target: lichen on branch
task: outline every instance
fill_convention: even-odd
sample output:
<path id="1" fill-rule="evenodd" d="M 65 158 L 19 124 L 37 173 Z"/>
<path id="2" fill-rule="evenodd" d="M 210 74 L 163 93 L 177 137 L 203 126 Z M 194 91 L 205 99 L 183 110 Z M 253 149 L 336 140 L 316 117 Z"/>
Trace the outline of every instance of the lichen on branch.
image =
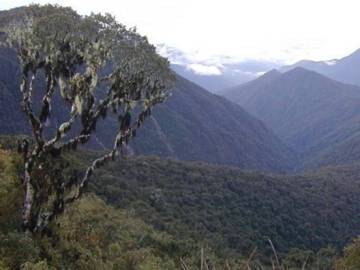
<path id="1" fill-rule="evenodd" d="M 138 34 L 135 29 L 129 29 L 115 20 L 111 15 L 92 14 L 88 16 L 81 16 L 70 8 L 50 5 L 32 5 L 27 7 L 23 17 L 9 22 L 4 30 L 7 36 L 7 45 L 16 50 L 22 70 L 21 79 L 22 108 L 32 129 L 33 140 L 29 141 L 25 140 L 18 145 L 24 159 L 24 171 L 22 179 L 24 190 L 23 225 L 25 229 L 34 233 L 46 231 L 49 223 L 53 218 L 62 213 L 67 204 L 79 198 L 95 169 L 116 158 L 120 151 L 136 134 L 137 130 L 151 113 L 153 107 L 167 98 L 174 77 L 170 70 L 168 61 L 157 54 L 154 46 L 148 43 L 147 38 Z M 77 146 L 88 142 L 95 131 L 98 122 L 106 118 L 110 114 L 118 119 L 118 129 L 114 138 L 113 147 L 110 151 L 92 162 L 84 172 L 75 173 L 66 180 L 61 172 L 68 166 L 58 167 L 49 165 L 49 159 L 62 157 L 65 152 L 77 151 Z M 57 126 L 53 136 L 45 136 L 54 106 L 65 106 L 69 113 L 68 118 Z M 41 96 L 39 109 L 35 106 L 34 96 Z M 61 97 L 62 103 L 55 103 L 53 98 L 57 95 Z"/>

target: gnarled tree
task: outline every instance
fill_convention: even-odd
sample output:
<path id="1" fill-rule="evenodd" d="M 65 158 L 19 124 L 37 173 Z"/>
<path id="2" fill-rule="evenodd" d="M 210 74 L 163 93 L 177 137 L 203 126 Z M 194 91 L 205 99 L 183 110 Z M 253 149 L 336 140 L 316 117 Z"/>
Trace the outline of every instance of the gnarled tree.
<path id="1" fill-rule="evenodd" d="M 94 14 L 87 16 L 81 16 L 71 9 L 49 5 L 43 6 L 33 5 L 26 8 L 24 17 L 9 24 L 6 28 L 8 44 L 17 51 L 22 70 L 21 79 L 22 108 L 31 125 L 33 140 L 25 140 L 19 144 L 19 151 L 24 157 L 24 174 L 22 179 L 24 188 L 23 225 L 25 229 L 34 233 L 46 231 L 50 221 L 63 212 L 65 206 L 81 196 L 88 181 L 95 169 L 114 159 L 131 138 L 136 135 L 136 131 L 150 114 L 153 106 L 164 101 L 168 94 L 168 90 L 173 80 L 168 61 L 157 54 L 155 48 L 149 44 L 146 38 L 116 22 L 112 16 Z M 118 120 L 118 127 L 111 150 L 92 162 L 85 171 L 66 177 L 63 171 L 67 168 L 48 163 L 52 158 L 61 156 L 66 152 L 76 151 L 78 145 L 89 142 L 98 122 L 112 113 Z M 54 132 L 48 132 L 53 106 L 65 106 L 68 113 L 68 119 L 57 126 Z M 54 96 L 61 96 L 62 103 L 54 103 Z M 35 98 L 40 92 L 42 97 L 37 107 Z"/>

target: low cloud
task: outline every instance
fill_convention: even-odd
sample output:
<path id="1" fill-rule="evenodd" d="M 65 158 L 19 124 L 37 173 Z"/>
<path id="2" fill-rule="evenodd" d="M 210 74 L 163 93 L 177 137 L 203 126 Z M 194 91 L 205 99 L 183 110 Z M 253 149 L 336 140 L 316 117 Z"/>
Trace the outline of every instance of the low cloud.
<path id="1" fill-rule="evenodd" d="M 219 67 L 215 66 L 209 66 L 201 64 L 191 64 L 187 66 L 187 69 L 189 69 L 193 71 L 195 73 L 199 75 L 221 75 L 222 73 L 222 72 Z"/>
<path id="2" fill-rule="evenodd" d="M 164 44 L 157 44 L 157 52 L 164 57 L 168 58 L 171 64 L 182 66 L 195 74 L 205 76 L 219 76 L 224 75 L 228 77 L 236 77 L 238 76 L 245 77 L 249 80 L 262 74 L 271 69 L 278 68 L 282 64 L 275 62 L 262 59 L 242 59 L 225 55 L 217 55 L 207 58 L 199 52 L 185 52 L 174 47 L 168 46 Z"/>

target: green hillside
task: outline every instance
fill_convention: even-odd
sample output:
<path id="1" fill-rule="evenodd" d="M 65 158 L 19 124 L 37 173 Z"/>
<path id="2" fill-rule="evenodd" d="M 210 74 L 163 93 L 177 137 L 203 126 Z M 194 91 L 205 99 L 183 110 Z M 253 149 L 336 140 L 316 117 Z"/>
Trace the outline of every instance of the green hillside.
<path id="1" fill-rule="evenodd" d="M 93 195 L 89 194 L 66 210 L 64 214 L 53 223 L 50 234 L 35 237 L 25 234 L 20 227 L 21 221 L 21 206 L 22 194 L 18 179 L 19 167 L 19 159 L 11 151 L 0 149 L 0 270 L 7 270 L 23 269 L 30 270 L 81 269 L 91 270 L 108 269 L 121 269 L 125 270 L 136 269 L 152 270 L 159 269 L 179 269 L 179 259 L 184 257 L 191 266 L 196 257 L 199 249 L 192 240 L 180 241 L 165 233 L 159 232 L 127 210 L 120 210 L 105 204 L 102 200 Z"/>
<path id="2" fill-rule="evenodd" d="M 360 270 L 360 87 L 337 82 L 320 74 L 299 67 L 283 73 L 273 70 L 255 80 L 223 92 L 225 97 L 213 94 L 170 70 L 170 64 L 145 37 L 119 23 L 109 14 L 79 15 L 74 9 L 50 5 L 33 5 L 0 12 L 0 270 L 276 270 Z M 13 49 L 5 46 L 6 34 Z M 238 66 L 228 59 L 228 65 Z"/>
<path id="3" fill-rule="evenodd" d="M 336 252 L 325 249 L 330 245 L 339 250 L 354 237 L 359 234 L 359 220 L 360 205 L 357 198 L 360 192 L 360 183 L 357 177 L 360 167 L 329 168 L 312 174 L 300 176 L 277 176 L 244 172 L 236 168 L 216 166 L 203 163 L 183 162 L 166 159 L 142 157 L 119 160 L 93 177 L 89 187 L 98 197 L 89 194 L 73 205 L 53 223 L 51 233 L 40 238 L 29 238 L 20 230 L 21 191 L 17 177 L 19 160 L 10 150 L 0 150 L 0 157 L 0 250 L 0 266 L 12 268 L 28 262 L 29 267 L 64 267 L 68 269 L 180 269 L 179 261 L 182 257 L 189 265 L 198 264 L 200 247 L 205 247 L 211 261 L 220 265 L 227 259 L 233 264 L 241 265 L 241 260 L 249 255 L 254 248 L 259 248 L 253 263 L 260 262 L 266 265 L 273 255 L 267 239 L 272 240 L 284 264 L 295 265 L 306 253 L 314 264 L 330 252 L 333 259 Z M 78 169 L 97 153 L 84 153 L 66 158 Z M 2 138 L 2 145 L 13 146 L 13 139 Z M 18 245 L 24 246 L 21 250 L 16 249 Z M 50 268 L 25 268 L 30 269 L 54 269 Z M 21 255 L 26 249 L 26 256 Z"/>
<path id="4" fill-rule="evenodd" d="M 131 208 L 147 222 L 178 237 L 188 235 L 196 239 L 210 239 L 217 244 L 218 249 L 226 253 L 228 248 L 231 252 L 246 253 L 256 246 L 262 248 L 267 246 L 267 239 L 272 239 L 280 251 L 288 251 L 291 247 L 296 247 L 315 250 L 328 245 L 340 247 L 360 232 L 360 204 L 357 197 L 360 192 L 360 183 L 358 177 L 359 167 L 353 168 L 326 169 L 312 174 L 300 176 L 275 176 L 244 172 L 234 168 L 211 166 L 206 164 L 181 162 L 154 158 L 132 158 L 113 165 L 105 171 L 100 172 L 98 181 L 93 181 L 90 188 L 111 204 L 125 208 Z"/>

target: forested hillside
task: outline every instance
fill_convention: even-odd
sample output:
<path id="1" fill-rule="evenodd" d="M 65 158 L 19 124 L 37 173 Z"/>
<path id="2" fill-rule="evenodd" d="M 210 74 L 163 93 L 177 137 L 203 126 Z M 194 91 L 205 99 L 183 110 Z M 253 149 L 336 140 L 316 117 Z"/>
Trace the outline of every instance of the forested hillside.
<path id="1" fill-rule="evenodd" d="M 315 168 L 323 165 L 346 164 L 358 161 L 359 153 L 356 146 L 359 139 L 360 99 L 360 88 L 358 87 L 337 82 L 315 72 L 306 70 L 302 68 L 297 68 L 282 74 L 274 70 L 251 82 L 226 91 L 224 95 L 231 100 L 235 101 L 251 113 L 262 120 L 285 142 L 298 152 L 302 161 L 297 168 Z"/>
<path id="2" fill-rule="evenodd" d="M 256 263 L 268 264 L 273 253 L 267 239 L 272 240 L 284 265 L 296 266 L 308 257 L 309 265 L 321 263 L 330 266 L 335 262 L 335 257 L 346 243 L 359 234 L 359 202 L 360 185 L 356 176 L 360 167 L 329 168 L 309 175 L 288 177 L 267 175 L 245 172 L 235 168 L 215 166 L 203 163 L 180 162 L 168 159 L 141 157 L 124 159 L 112 164 L 108 169 L 99 171 L 90 183 L 89 190 L 101 198 L 89 195 L 73 205 L 53 224 L 52 233 L 38 239 L 27 238 L 21 231 L 19 225 L 21 198 L 17 174 L 20 159 L 7 148 L 1 151 L 0 197 L 0 235 L 3 239 L 0 262 L 5 268 L 18 266 L 27 262 L 28 267 L 76 267 L 80 269 L 109 269 L 116 266 L 122 269 L 180 269 L 179 258 L 183 258 L 189 266 L 197 267 L 200 257 L 200 248 L 204 246 L 211 262 L 222 265 L 226 259 L 233 265 L 238 265 L 257 247 L 256 255 L 252 260 Z M 97 153 L 84 153 L 67 157 L 73 167 L 79 169 Z M 1 140 L 3 145 L 15 145 L 14 140 L 6 137 Z M 20 251 L 15 247 L 20 244 L 24 247 Z M 27 256 L 21 255 L 25 249 Z"/>
<path id="3" fill-rule="evenodd" d="M 113 165 L 108 170 L 99 172 L 98 181 L 92 182 L 92 190 L 111 204 L 121 207 L 132 208 L 138 215 L 157 228 L 164 230 L 180 238 L 185 234 L 197 239 L 211 239 L 217 246 L 218 251 L 232 250 L 244 254 L 248 253 L 256 246 L 261 249 L 266 247 L 267 239 L 271 239 L 280 251 L 286 251 L 294 247 L 317 250 L 328 245 L 340 247 L 360 233 L 360 205 L 357 198 L 360 191 L 360 183 L 358 178 L 359 168 L 330 168 L 311 174 L 299 176 L 273 176 L 244 172 L 234 168 L 212 166 L 205 164 L 188 163 L 152 158 L 132 158 Z"/>
<path id="4" fill-rule="evenodd" d="M 224 91 L 224 97 L 210 93 L 198 85 L 173 72 L 171 64 L 146 37 L 118 22 L 115 16 L 98 14 L 82 15 L 70 7 L 36 4 L 0 12 L 0 270 L 111 270 L 360 270 L 360 86 L 342 83 L 301 67 L 284 72 L 273 70 L 254 80 Z M 228 75 L 247 74 L 239 69 L 241 65 L 255 65 L 251 76 L 267 61 L 247 60 L 240 64 L 228 58 L 227 62 L 201 66 L 226 71 Z M 342 75 L 349 66 L 355 67 L 360 54 L 356 52 L 347 58 L 334 62 L 333 67 Z M 219 76 L 205 85 L 221 81 Z M 354 70 L 347 78 L 353 78 L 358 71 Z M 185 73 L 190 72 L 185 65 L 180 68 Z"/>
<path id="5" fill-rule="evenodd" d="M 9 150 L 0 149 L 0 270 L 7 270 L 20 269 L 37 270 L 70 269 L 169 269 L 178 269 L 179 257 L 187 257 L 191 266 L 191 258 L 188 254 L 193 251 L 196 255 L 195 243 L 188 239 L 188 244 L 177 241 L 169 235 L 155 230 L 135 216 L 129 210 L 119 210 L 106 204 L 96 196 L 89 195 L 73 205 L 53 224 L 52 233 L 35 238 L 25 234 L 20 226 L 22 197 L 18 176 L 19 170 L 19 158 Z"/>

